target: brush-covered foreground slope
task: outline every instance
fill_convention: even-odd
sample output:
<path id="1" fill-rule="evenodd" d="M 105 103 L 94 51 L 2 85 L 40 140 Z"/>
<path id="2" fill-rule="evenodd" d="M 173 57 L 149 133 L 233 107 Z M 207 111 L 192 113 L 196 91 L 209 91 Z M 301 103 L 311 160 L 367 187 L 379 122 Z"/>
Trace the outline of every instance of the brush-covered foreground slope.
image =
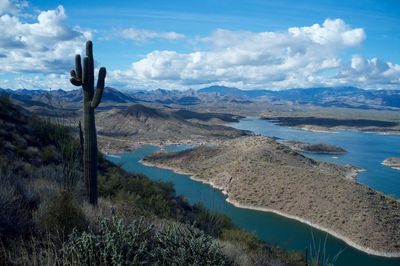
<path id="1" fill-rule="evenodd" d="M 148 143 L 154 144 L 183 143 L 190 143 L 215 142 L 248 134 L 248 132 L 221 125 L 224 122 L 238 121 L 236 117 L 232 115 L 222 114 L 213 114 L 199 113 L 181 109 L 177 110 L 168 108 L 154 108 L 138 104 L 122 109 L 114 109 L 98 113 L 96 117 L 98 128 L 98 132 L 103 149 L 109 150 L 111 145 L 121 150 L 125 147 L 134 147 L 141 144 Z"/>
<path id="2" fill-rule="evenodd" d="M 195 178 L 219 188 L 227 193 L 231 202 L 250 207 L 263 208 L 276 211 L 308 221 L 336 234 L 359 248 L 367 249 L 372 252 L 389 255 L 400 256 L 400 202 L 376 192 L 369 188 L 356 182 L 352 177 L 356 173 L 356 169 L 350 166 L 341 166 L 312 160 L 269 138 L 268 137 L 244 137 L 226 141 L 217 146 L 200 146 L 186 151 L 170 153 L 163 152 L 145 158 L 145 162 L 162 167 L 170 168 L 192 174 Z"/>
<path id="3" fill-rule="evenodd" d="M 47 120 L 42 120 L 21 108 L 11 103 L 9 99 L 0 96 L 0 265 L 177 265 L 304 265 L 304 257 L 297 253 L 286 253 L 259 240 L 252 234 L 234 227 L 228 217 L 209 211 L 200 205 L 192 205 L 176 194 L 172 184 L 159 181 L 153 181 L 142 175 L 128 172 L 102 158 L 100 153 L 98 160 L 99 205 L 93 209 L 86 201 L 84 183 L 82 179 L 82 154 L 74 133 L 63 125 L 51 123 Z"/>

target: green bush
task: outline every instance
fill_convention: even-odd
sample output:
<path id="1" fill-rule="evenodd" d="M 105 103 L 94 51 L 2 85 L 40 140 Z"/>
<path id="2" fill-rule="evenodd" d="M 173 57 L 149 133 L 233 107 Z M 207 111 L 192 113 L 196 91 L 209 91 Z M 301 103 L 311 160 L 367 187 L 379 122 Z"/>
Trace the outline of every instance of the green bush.
<path id="1" fill-rule="evenodd" d="M 87 226 L 87 222 L 85 218 L 84 214 L 81 209 L 74 200 L 72 194 L 65 192 L 60 192 L 62 193 L 52 200 L 46 205 L 39 210 L 38 218 L 40 225 L 44 228 L 49 232 L 53 234 L 58 234 L 67 235 L 71 233 L 74 229 L 80 231 L 84 230 Z"/>
<path id="2" fill-rule="evenodd" d="M 5 107 L 10 107 L 12 104 L 9 96 L 3 95 L 1 96 L 0 97 L 0 104 L 4 106 Z"/>
<path id="3" fill-rule="evenodd" d="M 33 224 L 32 215 L 31 209 L 28 203 L 12 184 L 9 183 L 6 179 L 2 177 L 0 172 L 0 175 L 0 241 L 2 240 L 18 238 L 24 237 L 30 234 L 33 228 Z"/>
<path id="4" fill-rule="evenodd" d="M 189 226 L 181 225 L 171 225 L 164 231 L 156 231 L 152 225 L 146 223 L 143 219 L 139 219 L 128 225 L 124 225 L 121 221 L 114 217 L 111 219 L 101 221 L 99 233 L 90 233 L 84 232 L 80 234 L 75 231 L 70 237 L 70 239 L 64 248 L 70 261 L 79 265 L 197 265 L 230 265 L 229 261 L 223 254 L 218 244 L 209 236 L 200 231 Z"/>
<path id="5" fill-rule="evenodd" d="M 140 219 L 128 225 L 123 225 L 122 222 L 114 217 L 110 220 L 105 220 L 101 221 L 99 233 L 90 233 L 84 232 L 80 234 L 75 231 L 70 237 L 65 249 L 71 261 L 78 265 L 128 265 L 147 264 L 152 261 L 151 239 L 152 235 L 152 226 L 146 224 Z"/>
<path id="6" fill-rule="evenodd" d="M 220 247 L 211 236 L 205 234 L 201 231 L 192 227 L 181 225 L 174 225 L 158 235 L 158 245 L 155 250 L 156 260 L 158 264 L 165 265 L 231 265 L 232 263 L 228 258 L 224 256 Z"/>
<path id="7" fill-rule="evenodd" d="M 127 225 L 124 224 L 114 216 L 110 219 L 103 219 L 98 230 L 82 232 L 73 231 L 66 242 L 58 243 L 50 237 L 41 240 L 34 238 L 27 241 L 15 241 L 13 248 L 6 248 L 0 244 L 0 261 L 7 265 L 125 265 L 231 265 L 232 263 L 222 252 L 221 248 L 216 241 L 198 229 L 182 224 L 169 224 L 157 230 L 154 224 L 146 222 L 142 217 Z"/>
<path id="8" fill-rule="evenodd" d="M 231 219 L 227 216 L 223 214 L 219 213 L 215 213 L 210 211 L 200 204 L 194 204 L 193 209 L 192 222 L 194 226 L 215 237 L 220 237 L 224 229 L 228 229 L 233 227 Z"/>
<path id="9" fill-rule="evenodd" d="M 55 146 L 52 146 L 50 145 L 48 146 L 43 147 L 39 155 L 39 157 L 43 162 L 45 164 L 49 164 L 58 160 L 58 154 L 56 149 Z"/>
<path id="10" fill-rule="evenodd" d="M 152 181 L 143 175 L 127 174 L 123 172 L 117 167 L 112 167 L 103 174 L 99 176 L 98 182 L 99 186 L 99 194 L 104 197 L 113 199 L 118 202 L 122 202 L 127 201 L 133 204 L 137 207 L 163 218 L 177 218 L 178 209 L 175 192 L 172 183 Z"/>
<path id="11" fill-rule="evenodd" d="M 258 240 L 256 236 L 252 233 L 247 232 L 239 229 L 224 229 L 222 233 L 221 238 L 222 240 L 231 242 L 235 242 L 243 244 L 250 250 L 255 250 L 263 247 L 265 245 L 259 240 Z"/>

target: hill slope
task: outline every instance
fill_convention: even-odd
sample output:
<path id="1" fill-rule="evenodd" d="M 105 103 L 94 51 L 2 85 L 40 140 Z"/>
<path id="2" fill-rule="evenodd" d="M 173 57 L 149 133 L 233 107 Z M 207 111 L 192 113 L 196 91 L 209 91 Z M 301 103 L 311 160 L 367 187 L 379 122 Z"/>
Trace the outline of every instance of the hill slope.
<path id="1" fill-rule="evenodd" d="M 350 244 L 360 249 L 376 254 L 388 256 L 400 256 L 400 202 L 382 195 L 356 182 L 351 178 L 357 170 L 352 167 L 336 165 L 312 160 L 271 139 L 263 137 L 244 137 L 226 141 L 217 146 L 200 146 L 190 150 L 174 153 L 161 153 L 145 158 L 144 162 L 193 174 L 194 178 L 213 185 L 228 194 L 228 200 L 240 206 L 251 208 L 270 210 L 288 215 L 313 224 L 345 240 Z"/>
<path id="2" fill-rule="evenodd" d="M 237 121 L 236 117 L 228 114 L 198 113 L 185 110 L 177 110 L 166 108 L 153 108 L 138 104 L 136 104 L 122 110 L 116 109 L 102 112 L 97 114 L 97 118 L 98 132 L 103 148 L 110 147 L 110 141 L 114 144 L 121 139 L 120 145 L 130 146 L 134 146 L 145 143 L 161 144 L 174 143 L 184 143 L 188 144 L 192 143 L 213 142 L 245 135 L 250 133 L 215 123 L 215 119 L 221 122 L 226 122 Z M 208 123 L 212 119 L 214 123 Z M 117 148 L 122 148 L 117 144 Z"/>
<path id="3" fill-rule="evenodd" d="M 103 159 L 100 153 L 98 158 L 99 184 L 99 205 L 93 209 L 85 200 L 79 144 L 68 129 L 61 125 L 56 125 L 38 118 L 4 98 L 0 98 L 0 265 L 169 265 L 179 263 L 183 265 L 304 265 L 304 258 L 299 254 L 289 254 L 281 250 L 271 247 L 251 234 L 234 227 L 229 219 L 223 215 L 211 212 L 200 205 L 191 205 L 183 198 L 176 195 L 173 186 L 169 183 L 153 181 L 142 175 L 126 172 L 121 168 Z"/>

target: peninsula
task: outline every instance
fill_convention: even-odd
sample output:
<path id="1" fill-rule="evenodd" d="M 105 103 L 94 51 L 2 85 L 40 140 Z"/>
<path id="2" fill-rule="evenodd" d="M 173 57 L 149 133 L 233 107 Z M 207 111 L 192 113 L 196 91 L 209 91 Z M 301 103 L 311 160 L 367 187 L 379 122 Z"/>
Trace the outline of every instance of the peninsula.
<path id="1" fill-rule="evenodd" d="M 340 147 L 334 145 L 322 143 L 318 143 L 314 144 L 295 141 L 288 141 L 284 142 L 284 144 L 297 151 L 304 152 L 316 153 L 325 154 L 343 154 L 347 152 L 346 150 Z"/>
<path id="2" fill-rule="evenodd" d="M 349 165 L 343 166 L 312 160 L 270 138 L 257 136 L 247 136 L 221 142 L 218 146 L 209 146 L 203 145 L 192 149 L 179 152 L 160 152 L 143 159 L 144 164 L 171 169 L 175 171 L 191 175 L 193 179 L 209 184 L 221 190 L 228 196 L 227 201 L 238 207 L 274 212 L 303 222 L 325 231 L 343 240 L 353 247 L 375 255 L 391 257 L 400 257 L 400 202 L 377 192 L 355 181 L 355 177 L 360 170 Z"/>
<path id="3" fill-rule="evenodd" d="M 394 169 L 399 170 L 400 170 L 400 157 L 392 157 L 385 159 L 382 163 L 383 165 L 388 166 Z"/>

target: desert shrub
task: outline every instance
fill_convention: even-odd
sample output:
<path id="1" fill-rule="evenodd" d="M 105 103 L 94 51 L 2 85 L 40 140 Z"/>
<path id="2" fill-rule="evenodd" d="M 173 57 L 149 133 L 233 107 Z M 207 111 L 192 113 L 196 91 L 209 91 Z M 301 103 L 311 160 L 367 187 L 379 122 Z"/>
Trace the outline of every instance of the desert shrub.
<path id="1" fill-rule="evenodd" d="M 176 217 L 177 209 L 177 204 L 175 192 L 172 183 L 168 183 L 156 181 L 152 181 L 143 175 L 131 174 L 126 174 L 116 167 L 112 167 L 103 174 L 99 176 L 99 194 L 104 197 L 110 198 L 118 202 L 129 201 L 137 207 L 150 212 L 164 218 L 172 218 Z"/>
<path id="2" fill-rule="evenodd" d="M 231 219 L 227 216 L 223 214 L 219 213 L 212 212 L 207 209 L 201 204 L 195 204 L 193 207 L 193 214 L 191 217 L 192 222 L 194 226 L 215 237 L 220 237 L 224 229 L 232 228 L 233 226 Z"/>
<path id="3" fill-rule="evenodd" d="M 50 145 L 43 147 L 39 155 L 39 157 L 43 162 L 45 164 L 50 164 L 50 163 L 58 161 L 60 158 L 55 146 L 51 145 Z"/>
<path id="4" fill-rule="evenodd" d="M 5 106 L 3 107 L 8 107 L 12 105 L 11 101 L 9 96 L 3 95 L 1 95 L 0 98 L 0 104 L 3 105 Z"/>
<path id="5" fill-rule="evenodd" d="M 18 238 L 23 237 L 30 234 L 33 226 L 32 213 L 29 205 L 23 197 L 17 190 L 14 185 L 9 182 L 6 178 L 2 177 L 0 172 L 0 239 L 1 240 L 5 240 L 9 238 Z"/>
<path id="6" fill-rule="evenodd" d="M 210 236 L 199 230 L 192 227 L 179 224 L 181 225 L 174 225 L 158 235 L 157 240 L 158 244 L 155 250 L 156 260 L 158 264 L 165 265 L 229 265 L 232 263 L 223 254 L 220 246 Z"/>
<path id="7" fill-rule="evenodd" d="M 127 174 L 117 167 L 111 167 L 99 176 L 99 194 L 104 197 L 109 198 L 120 203 L 125 202 L 129 202 L 136 207 L 162 218 L 172 218 L 176 220 L 189 223 L 196 227 L 213 236 L 218 237 L 221 235 L 223 229 L 233 227 L 230 218 L 223 214 L 211 212 L 201 205 L 197 204 L 191 207 L 184 198 L 176 196 L 173 184 L 168 182 L 154 181 L 149 179 L 145 176 L 136 174 Z"/>
<path id="8" fill-rule="evenodd" d="M 71 261 L 79 265 L 128 265 L 149 264 L 152 260 L 151 248 L 152 226 L 147 224 L 141 219 L 137 220 L 129 225 L 125 225 L 114 217 L 109 220 L 104 219 L 101 223 L 99 233 L 92 233 L 84 232 L 80 234 L 75 231 L 71 236 L 65 248 L 65 252 L 69 255 Z"/>
<path id="9" fill-rule="evenodd" d="M 49 145 L 50 144 L 54 144 L 60 139 L 64 140 L 66 138 L 63 136 L 68 136 L 70 130 L 67 128 L 59 124 L 51 123 L 50 120 L 46 120 L 41 118 L 36 115 L 32 114 L 30 121 L 33 128 L 33 132 L 32 132 L 35 137 L 45 144 Z"/>
<path id="10" fill-rule="evenodd" d="M 38 220 L 41 227 L 46 229 L 49 233 L 56 234 L 67 235 L 71 233 L 74 229 L 78 231 L 84 230 L 87 226 L 87 222 L 85 218 L 84 214 L 81 209 L 77 204 L 74 199 L 71 193 L 65 192 L 61 192 L 59 195 L 46 204 L 41 207 L 38 214 Z"/>
<path id="11" fill-rule="evenodd" d="M 60 147 L 62 155 L 62 182 L 63 188 L 67 191 L 72 191 L 78 182 L 78 181 L 83 179 L 81 164 L 82 160 L 80 149 L 77 142 L 70 141 L 66 143 L 60 143 Z"/>
<path id="12" fill-rule="evenodd" d="M 10 244 L 6 247 L 0 243 L 0 265 L 46 265 L 71 265 L 66 253 L 59 246 L 57 242 L 56 244 L 49 235 L 43 239 L 32 237 L 26 240 L 18 240 Z M 64 246 L 63 242 L 61 245 Z"/>
<path id="13" fill-rule="evenodd" d="M 226 241 L 233 242 L 237 242 L 242 244 L 247 248 L 251 250 L 254 250 L 263 247 L 263 242 L 262 242 L 256 238 L 256 236 L 252 233 L 248 232 L 238 229 L 223 229 L 221 237 L 221 239 Z"/>
<path id="14" fill-rule="evenodd" d="M 0 242 L 0 258 L 3 263 L 8 265 L 232 265 L 231 261 L 222 253 L 222 249 L 216 241 L 198 229 L 182 224 L 169 224 L 157 230 L 153 223 L 148 223 L 142 217 L 128 224 L 124 224 L 114 216 L 110 219 L 103 219 L 100 223 L 99 229 L 95 231 L 89 231 L 79 232 L 74 230 L 65 242 L 58 243 L 50 236 L 41 239 L 35 238 L 25 241 L 16 241 L 12 247 L 5 248 Z"/>

